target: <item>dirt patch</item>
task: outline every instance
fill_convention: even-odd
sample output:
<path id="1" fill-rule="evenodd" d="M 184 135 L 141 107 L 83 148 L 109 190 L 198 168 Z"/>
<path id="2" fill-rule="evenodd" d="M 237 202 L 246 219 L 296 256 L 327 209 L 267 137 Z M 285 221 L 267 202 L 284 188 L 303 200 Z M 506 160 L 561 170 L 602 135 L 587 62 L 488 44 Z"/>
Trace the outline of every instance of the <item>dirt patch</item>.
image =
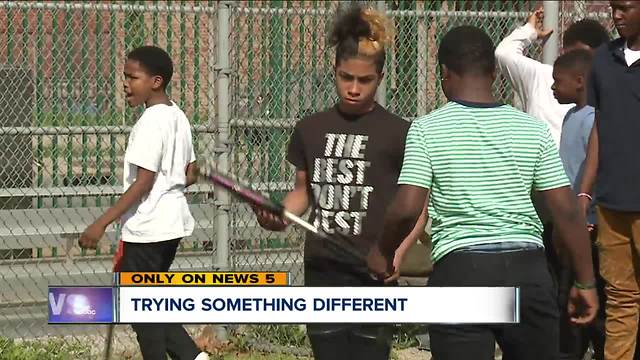
<path id="1" fill-rule="evenodd" d="M 431 353 L 427 351 L 420 350 L 416 348 L 406 348 L 408 349 L 403 349 L 395 351 L 395 359 L 400 360 L 431 360 L 432 358 Z"/>

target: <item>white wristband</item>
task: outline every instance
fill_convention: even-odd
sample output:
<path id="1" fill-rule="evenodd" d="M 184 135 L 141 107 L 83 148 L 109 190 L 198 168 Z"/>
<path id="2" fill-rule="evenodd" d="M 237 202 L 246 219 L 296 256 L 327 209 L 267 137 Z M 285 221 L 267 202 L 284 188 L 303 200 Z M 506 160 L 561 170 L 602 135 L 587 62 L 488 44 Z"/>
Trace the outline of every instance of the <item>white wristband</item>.
<path id="1" fill-rule="evenodd" d="M 581 197 L 586 197 L 591 201 L 593 201 L 593 199 L 591 195 L 587 193 L 580 193 L 576 196 Z"/>

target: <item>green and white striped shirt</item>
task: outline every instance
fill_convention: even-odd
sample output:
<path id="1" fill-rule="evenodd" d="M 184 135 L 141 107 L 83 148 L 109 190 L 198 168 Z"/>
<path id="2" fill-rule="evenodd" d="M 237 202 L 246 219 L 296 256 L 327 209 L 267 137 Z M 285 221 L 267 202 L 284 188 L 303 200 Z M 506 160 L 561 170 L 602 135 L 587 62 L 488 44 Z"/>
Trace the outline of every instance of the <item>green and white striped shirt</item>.
<path id="1" fill-rule="evenodd" d="M 433 249 L 432 256 L 434 263 L 452 251 L 472 245 L 476 245 L 516 241 L 534 243 L 542 246 L 542 224 L 531 201 L 531 190 L 542 191 L 570 185 L 548 126 L 544 123 L 508 105 L 450 102 L 443 107 L 414 121 L 407 136 L 403 166 L 397 183 L 417 186 L 430 189 L 429 215 L 433 220 Z"/>

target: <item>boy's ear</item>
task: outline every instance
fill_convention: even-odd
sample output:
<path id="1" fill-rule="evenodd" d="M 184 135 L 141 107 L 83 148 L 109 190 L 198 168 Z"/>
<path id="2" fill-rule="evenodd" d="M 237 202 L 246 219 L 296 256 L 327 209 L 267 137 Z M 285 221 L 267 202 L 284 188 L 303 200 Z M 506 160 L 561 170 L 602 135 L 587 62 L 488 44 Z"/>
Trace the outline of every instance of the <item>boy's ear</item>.
<path id="1" fill-rule="evenodd" d="M 447 66 L 443 64 L 440 64 L 441 80 L 444 80 L 448 78 L 450 74 L 449 75 L 449 70 Z"/>
<path id="2" fill-rule="evenodd" d="M 156 75 L 152 77 L 152 86 L 153 90 L 157 90 L 163 87 L 163 83 L 164 81 L 161 75 Z"/>

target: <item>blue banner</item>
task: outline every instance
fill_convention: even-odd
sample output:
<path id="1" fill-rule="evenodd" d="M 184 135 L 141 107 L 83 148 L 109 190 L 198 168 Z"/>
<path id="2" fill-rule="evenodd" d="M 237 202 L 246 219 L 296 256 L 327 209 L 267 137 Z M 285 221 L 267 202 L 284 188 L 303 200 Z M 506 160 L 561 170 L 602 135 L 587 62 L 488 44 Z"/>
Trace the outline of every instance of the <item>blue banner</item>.
<path id="1" fill-rule="evenodd" d="M 115 289 L 111 287 L 50 287 L 48 291 L 48 305 L 49 315 L 48 322 L 53 324 L 68 323 L 110 323 L 115 322 L 115 304 L 114 299 Z"/>

